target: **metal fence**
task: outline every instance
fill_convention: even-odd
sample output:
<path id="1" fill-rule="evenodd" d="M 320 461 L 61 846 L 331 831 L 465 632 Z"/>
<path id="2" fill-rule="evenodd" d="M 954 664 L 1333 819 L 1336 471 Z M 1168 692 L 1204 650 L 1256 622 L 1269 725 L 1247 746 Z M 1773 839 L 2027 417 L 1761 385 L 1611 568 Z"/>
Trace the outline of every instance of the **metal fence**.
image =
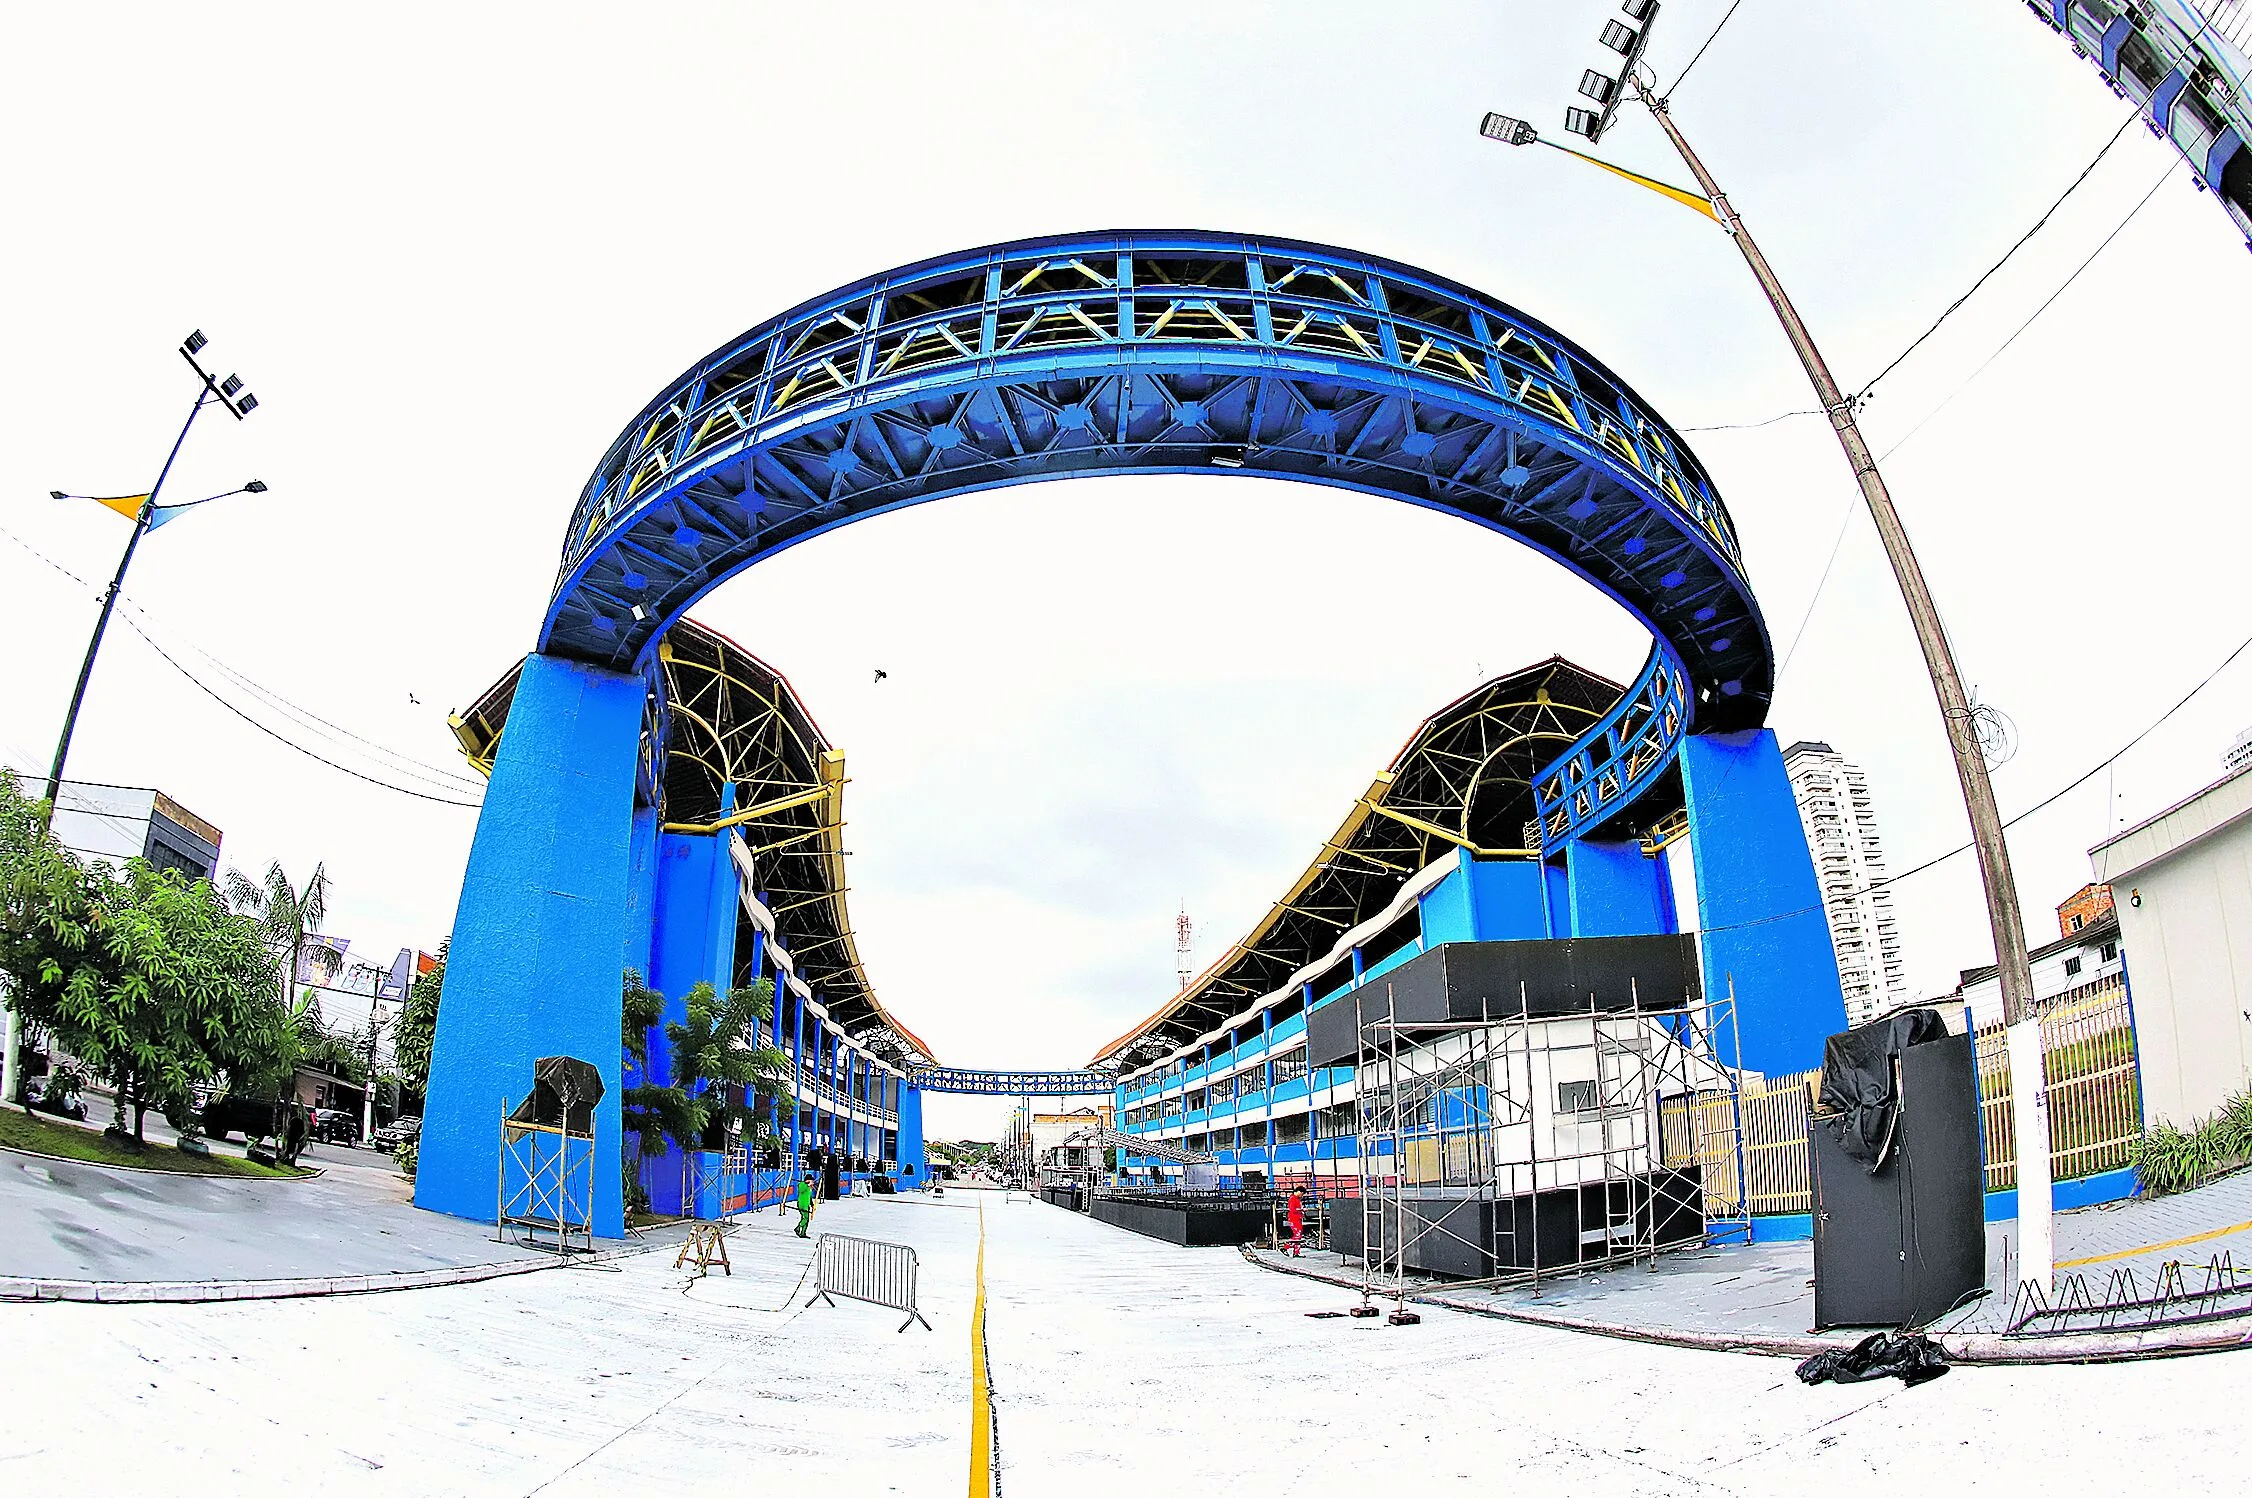
<path id="1" fill-rule="evenodd" d="M 2142 1128 L 2133 1019 L 2124 981 L 2114 976 L 2041 1002 L 2040 1014 L 2054 1179 L 2076 1179 L 2123 1167 Z M 1757 1215 L 1812 1212 L 1807 1132 L 1819 1069 L 1742 1083 L 1743 1155 L 1740 1171 L 1750 1213 Z M 2010 1190 L 2016 1186 L 2012 1101 L 2001 1025 L 1983 1026 L 1974 1033 L 1984 1148 L 1986 1191 Z M 1740 1188 L 1736 1162 L 1703 1158 L 1698 1145 L 1708 1131 L 1702 1116 L 1717 1104 L 1703 1094 L 1667 1099 L 1666 1143 L 1669 1160 L 1698 1159 L 1705 1169 L 1708 1192 L 1731 1193 Z"/>
<path id="2" fill-rule="evenodd" d="M 900 1333 L 916 1321 L 932 1329 L 917 1307 L 918 1258 L 912 1246 L 826 1233 L 816 1241 L 816 1290 L 806 1303 L 807 1307 L 819 1299 L 835 1306 L 834 1295 L 907 1312 L 909 1317 L 899 1325 Z"/>

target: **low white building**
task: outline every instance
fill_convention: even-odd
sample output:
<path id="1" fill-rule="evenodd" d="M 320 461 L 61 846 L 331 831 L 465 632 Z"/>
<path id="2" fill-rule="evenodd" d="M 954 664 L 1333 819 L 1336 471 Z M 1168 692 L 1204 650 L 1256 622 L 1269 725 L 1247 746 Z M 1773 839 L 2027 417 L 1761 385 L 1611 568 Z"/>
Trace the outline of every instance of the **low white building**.
<path id="1" fill-rule="evenodd" d="M 120 865 L 132 858 L 143 858 L 159 869 L 177 869 L 191 880 L 215 878 L 222 836 L 220 830 L 182 807 L 160 790 L 65 781 L 61 787 L 51 825 L 57 841 L 82 858 L 99 859 Z"/>
<path id="2" fill-rule="evenodd" d="M 2133 956 L 2130 980 L 2138 1034 L 2145 1122 L 2189 1126 L 2252 1085 L 2252 770 L 2237 769 L 2209 787 L 2092 849 L 2095 877 L 2111 884 L 2117 923 Z"/>

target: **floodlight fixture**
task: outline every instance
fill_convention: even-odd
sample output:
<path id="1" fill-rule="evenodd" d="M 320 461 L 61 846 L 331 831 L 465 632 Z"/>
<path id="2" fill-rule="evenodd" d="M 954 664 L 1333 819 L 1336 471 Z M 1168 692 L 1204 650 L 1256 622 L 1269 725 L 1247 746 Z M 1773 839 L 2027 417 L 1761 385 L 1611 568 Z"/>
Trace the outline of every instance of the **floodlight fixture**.
<path id="1" fill-rule="evenodd" d="M 258 407 L 258 400 L 254 395 L 245 391 L 233 404 L 232 408 L 239 419 Z"/>
<path id="2" fill-rule="evenodd" d="M 1577 107 L 1568 107 L 1565 113 L 1565 127 L 1568 132 L 1586 137 L 1593 144 L 1600 139 L 1602 128 L 1602 117 L 1597 111 Z"/>
<path id="3" fill-rule="evenodd" d="M 69 498 L 63 491 L 55 490 L 51 490 L 50 494 L 53 499 L 62 500 Z"/>
<path id="4" fill-rule="evenodd" d="M 1480 128 L 1481 136 L 1511 145 L 1523 145 L 1537 142 L 1539 137 L 1534 127 L 1525 120 L 1490 111 L 1483 116 Z"/>
<path id="5" fill-rule="evenodd" d="M 1601 45 L 1623 56 L 1631 56 L 1641 35 L 1634 28 L 1614 19 L 1606 23 L 1599 37 Z"/>
<path id="6" fill-rule="evenodd" d="M 182 351 L 186 354 L 191 356 L 201 351 L 208 343 L 207 336 L 198 328 L 191 332 L 183 342 Z"/>
<path id="7" fill-rule="evenodd" d="M 219 391 L 222 396 L 231 398 L 242 389 L 243 383 L 242 378 L 237 374 L 232 373 L 219 383 Z"/>
<path id="8" fill-rule="evenodd" d="M 243 487 L 244 492 L 258 494 L 267 492 L 268 486 L 261 480 L 254 479 L 247 482 Z"/>
<path id="9" fill-rule="evenodd" d="M 1658 8 L 1657 0 L 1624 0 L 1621 9 L 1630 19 L 1644 24 Z"/>
<path id="10" fill-rule="evenodd" d="M 1589 69 L 1584 71 L 1578 86 L 1578 93 L 1600 104 L 1610 102 L 1619 82 L 1598 70 Z"/>

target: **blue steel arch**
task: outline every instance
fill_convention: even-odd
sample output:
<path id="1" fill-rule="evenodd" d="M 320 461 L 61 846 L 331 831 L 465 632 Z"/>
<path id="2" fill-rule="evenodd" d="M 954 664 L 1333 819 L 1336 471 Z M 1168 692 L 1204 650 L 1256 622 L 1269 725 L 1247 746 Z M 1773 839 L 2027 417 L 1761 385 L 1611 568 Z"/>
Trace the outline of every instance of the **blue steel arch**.
<path id="1" fill-rule="evenodd" d="M 1344 487 L 1437 509 L 1514 537 L 1577 573 L 1643 621 L 1657 641 L 1643 673 L 1609 718 L 1544 774 L 1538 789 L 1548 844 L 1588 831 L 1658 777 L 1685 732 L 1752 728 L 1764 721 L 1772 684 L 1771 645 L 1725 508 L 1681 438 L 1599 361 L 1538 321 L 1460 283 L 1395 262 L 1294 240 L 1194 232 L 1109 232 L 1026 239 L 938 257 L 855 282 L 762 323 L 698 361 L 641 411 L 609 448 L 576 504 L 538 649 L 616 671 L 646 670 L 661 634 L 710 588 L 778 551 L 838 526 L 906 505 L 1000 485 L 1116 472 L 1257 475 Z"/>

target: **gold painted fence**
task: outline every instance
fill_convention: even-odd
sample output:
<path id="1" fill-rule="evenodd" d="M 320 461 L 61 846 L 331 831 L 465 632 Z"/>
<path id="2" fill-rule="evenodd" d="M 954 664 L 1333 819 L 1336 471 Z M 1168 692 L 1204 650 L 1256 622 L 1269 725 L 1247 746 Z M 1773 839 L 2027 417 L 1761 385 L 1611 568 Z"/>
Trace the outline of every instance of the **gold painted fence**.
<path id="1" fill-rule="evenodd" d="M 2054 1178 L 2062 1182 L 2123 1167 L 2142 1126 L 2132 1017 L 2124 982 L 2115 975 L 2042 1002 L 2041 1020 Z M 1664 1099 L 1663 1136 L 1667 1163 L 1700 1165 L 1713 1216 L 1731 1216 L 1740 1204 L 1753 1215 L 1809 1213 L 1813 1208 L 1807 1131 L 1819 1070 L 1745 1081 L 1741 1090 L 1742 1149 L 1739 1163 L 1725 1092 Z M 2011 1092 L 2000 1025 L 1979 1028 L 1975 1037 L 1987 1191 L 2009 1190 L 2017 1185 Z"/>

